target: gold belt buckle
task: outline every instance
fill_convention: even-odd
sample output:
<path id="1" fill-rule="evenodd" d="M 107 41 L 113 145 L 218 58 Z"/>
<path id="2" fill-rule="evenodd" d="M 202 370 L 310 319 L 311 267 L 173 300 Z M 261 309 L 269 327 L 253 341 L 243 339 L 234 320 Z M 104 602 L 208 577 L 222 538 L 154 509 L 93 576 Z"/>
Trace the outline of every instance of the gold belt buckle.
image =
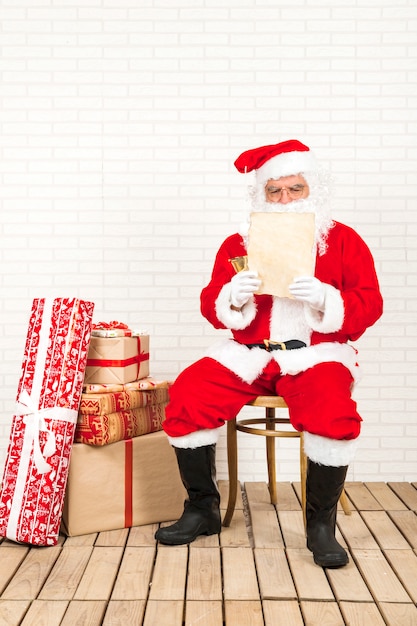
<path id="1" fill-rule="evenodd" d="M 267 351 L 271 351 L 271 346 L 274 346 L 279 345 L 282 351 L 287 349 L 285 343 L 283 342 L 279 342 L 273 341 L 266 339 L 264 339 L 263 342 Z"/>

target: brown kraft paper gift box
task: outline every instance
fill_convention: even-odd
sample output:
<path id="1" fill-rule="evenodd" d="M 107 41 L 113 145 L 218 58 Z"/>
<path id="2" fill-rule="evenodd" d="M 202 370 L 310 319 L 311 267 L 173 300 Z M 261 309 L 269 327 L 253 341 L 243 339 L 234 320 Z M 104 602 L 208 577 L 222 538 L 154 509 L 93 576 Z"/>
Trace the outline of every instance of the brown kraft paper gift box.
<path id="1" fill-rule="evenodd" d="M 149 354 L 150 336 L 145 334 L 129 337 L 104 337 L 92 336 L 89 349 L 84 381 L 84 385 L 92 383 L 96 384 L 127 383 L 149 376 Z"/>
<path id="2" fill-rule="evenodd" d="M 153 433 L 99 447 L 82 444 L 73 444 L 61 530 L 66 534 L 72 536 L 161 522 L 176 520 L 181 516 L 186 493 L 180 478 L 174 450 L 169 444 L 166 435 L 163 431 Z"/>

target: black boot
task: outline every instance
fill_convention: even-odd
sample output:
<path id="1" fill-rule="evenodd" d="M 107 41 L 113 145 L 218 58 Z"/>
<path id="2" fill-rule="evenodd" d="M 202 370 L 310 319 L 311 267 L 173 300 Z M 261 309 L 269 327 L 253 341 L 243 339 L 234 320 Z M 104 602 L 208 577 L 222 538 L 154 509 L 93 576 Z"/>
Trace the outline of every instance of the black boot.
<path id="1" fill-rule="evenodd" d="M 216 481 L 215 456 L 215 444 L 192 449 L 174 448 L 176 454 L 182 482 L 188 493 L 188 499 L 184 504 L 184 511 L 180 519 L 173 525 L 159 529 L 154 537 L 163 544 L 178 545 L 192 542 L 200 535 L 210 535 L 220 533 L 221 528 L 220 505 L 220 495 L 217 488 Z"/>
<path id="2" fill-rule="evenodd" d="M 317 464 L 308 459 L 307 470 L 306 503 L 307 547 L 313 552 L 314 562 L 318 565 L 329 568 L 338 568 L 347 564 L 349 560 L 346 552 L 336 539 L 335 534 L 337 506 L 344 484 L 348 467 L 331 467 Z"/>

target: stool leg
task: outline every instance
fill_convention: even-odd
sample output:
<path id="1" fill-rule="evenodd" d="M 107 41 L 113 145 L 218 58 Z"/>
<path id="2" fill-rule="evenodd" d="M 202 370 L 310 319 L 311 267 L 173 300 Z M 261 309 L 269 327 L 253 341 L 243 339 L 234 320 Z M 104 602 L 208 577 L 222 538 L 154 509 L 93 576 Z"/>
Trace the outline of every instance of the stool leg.
<path id="1" fill-rule="evenodd" d="M 270 498 L 271 504 L 276 505 L 277 503 L 276 474 L 276 466 L 275 443 L 275 437 L 270 437 L 266 436 L 266 449 L 268 473 L 268 486 L 270 494 Z M 275 430 L 275 409 L 267 407 L 265 410 L 266 412 L 266 429 Z"/>
<path id="2" fill-rule="evenodd" d="M 229 527 L 234 513 L 236 503 L 238 479 L 237 440 L 236 419 L 233 419 L 227 422 L 227 445 L 228 463 L 229 485 L 228 503 L 227 508 L 223 522 L 223 526 Z"/>
<path id="3" fill-rule="evenodd" d="M 344 490 L 343 490 L 340 497 L 340 500 L 339 500 L 342 507 L 345 515 L 351 515 L 351 510 L 349 504 L 348 499 Z"/>
<path id="4" fill-rule="evenodd" d="M 301 491 L 302 508 L 303 514 L 304 528 L 306 531 L 306 483 L 307 475 L 306 477 L 307 469 L 307 460 L 306 456 L 304 452 L 304 437 L 302 431 L 300 434 L 300 469 Z"/>

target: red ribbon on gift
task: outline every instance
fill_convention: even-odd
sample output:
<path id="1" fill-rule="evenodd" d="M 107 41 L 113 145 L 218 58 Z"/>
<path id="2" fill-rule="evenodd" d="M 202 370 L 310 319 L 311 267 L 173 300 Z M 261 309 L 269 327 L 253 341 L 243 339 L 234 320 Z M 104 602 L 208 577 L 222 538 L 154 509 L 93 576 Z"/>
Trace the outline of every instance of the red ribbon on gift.
<path id="1" fill-rule="evenodd" d="M 87 366 L 108 367 L 126 367 L 130 365 L 139 364 L 144 361 L 149 360 L 149 353 L 141 353 L 143 354 L 136 355 L 127 359 L 121 360 L 99 359 L 87 359 Z"/>
<path id="2" fill-rule="evenodd" d="M 133 443 L 131 439 L 125 441 L 125 525 L 124 523 L 125 528 L 131 527 L 133 524 Z"/>
<path id="3" fill-rule="evenodd" d="M 138 377 L 140 370 L 140 364 L 145 361 L 148 361 L 150 357 L 149 353 L 140 353 L 141 347 L 141 342 L 140 337 L 137 337 L 138 354 L 127 359 L 91 359 L 87 359 L 86 366 L 101 367 L 126 367 L 137 364 L 138 367 L 137 372 Z"/>

